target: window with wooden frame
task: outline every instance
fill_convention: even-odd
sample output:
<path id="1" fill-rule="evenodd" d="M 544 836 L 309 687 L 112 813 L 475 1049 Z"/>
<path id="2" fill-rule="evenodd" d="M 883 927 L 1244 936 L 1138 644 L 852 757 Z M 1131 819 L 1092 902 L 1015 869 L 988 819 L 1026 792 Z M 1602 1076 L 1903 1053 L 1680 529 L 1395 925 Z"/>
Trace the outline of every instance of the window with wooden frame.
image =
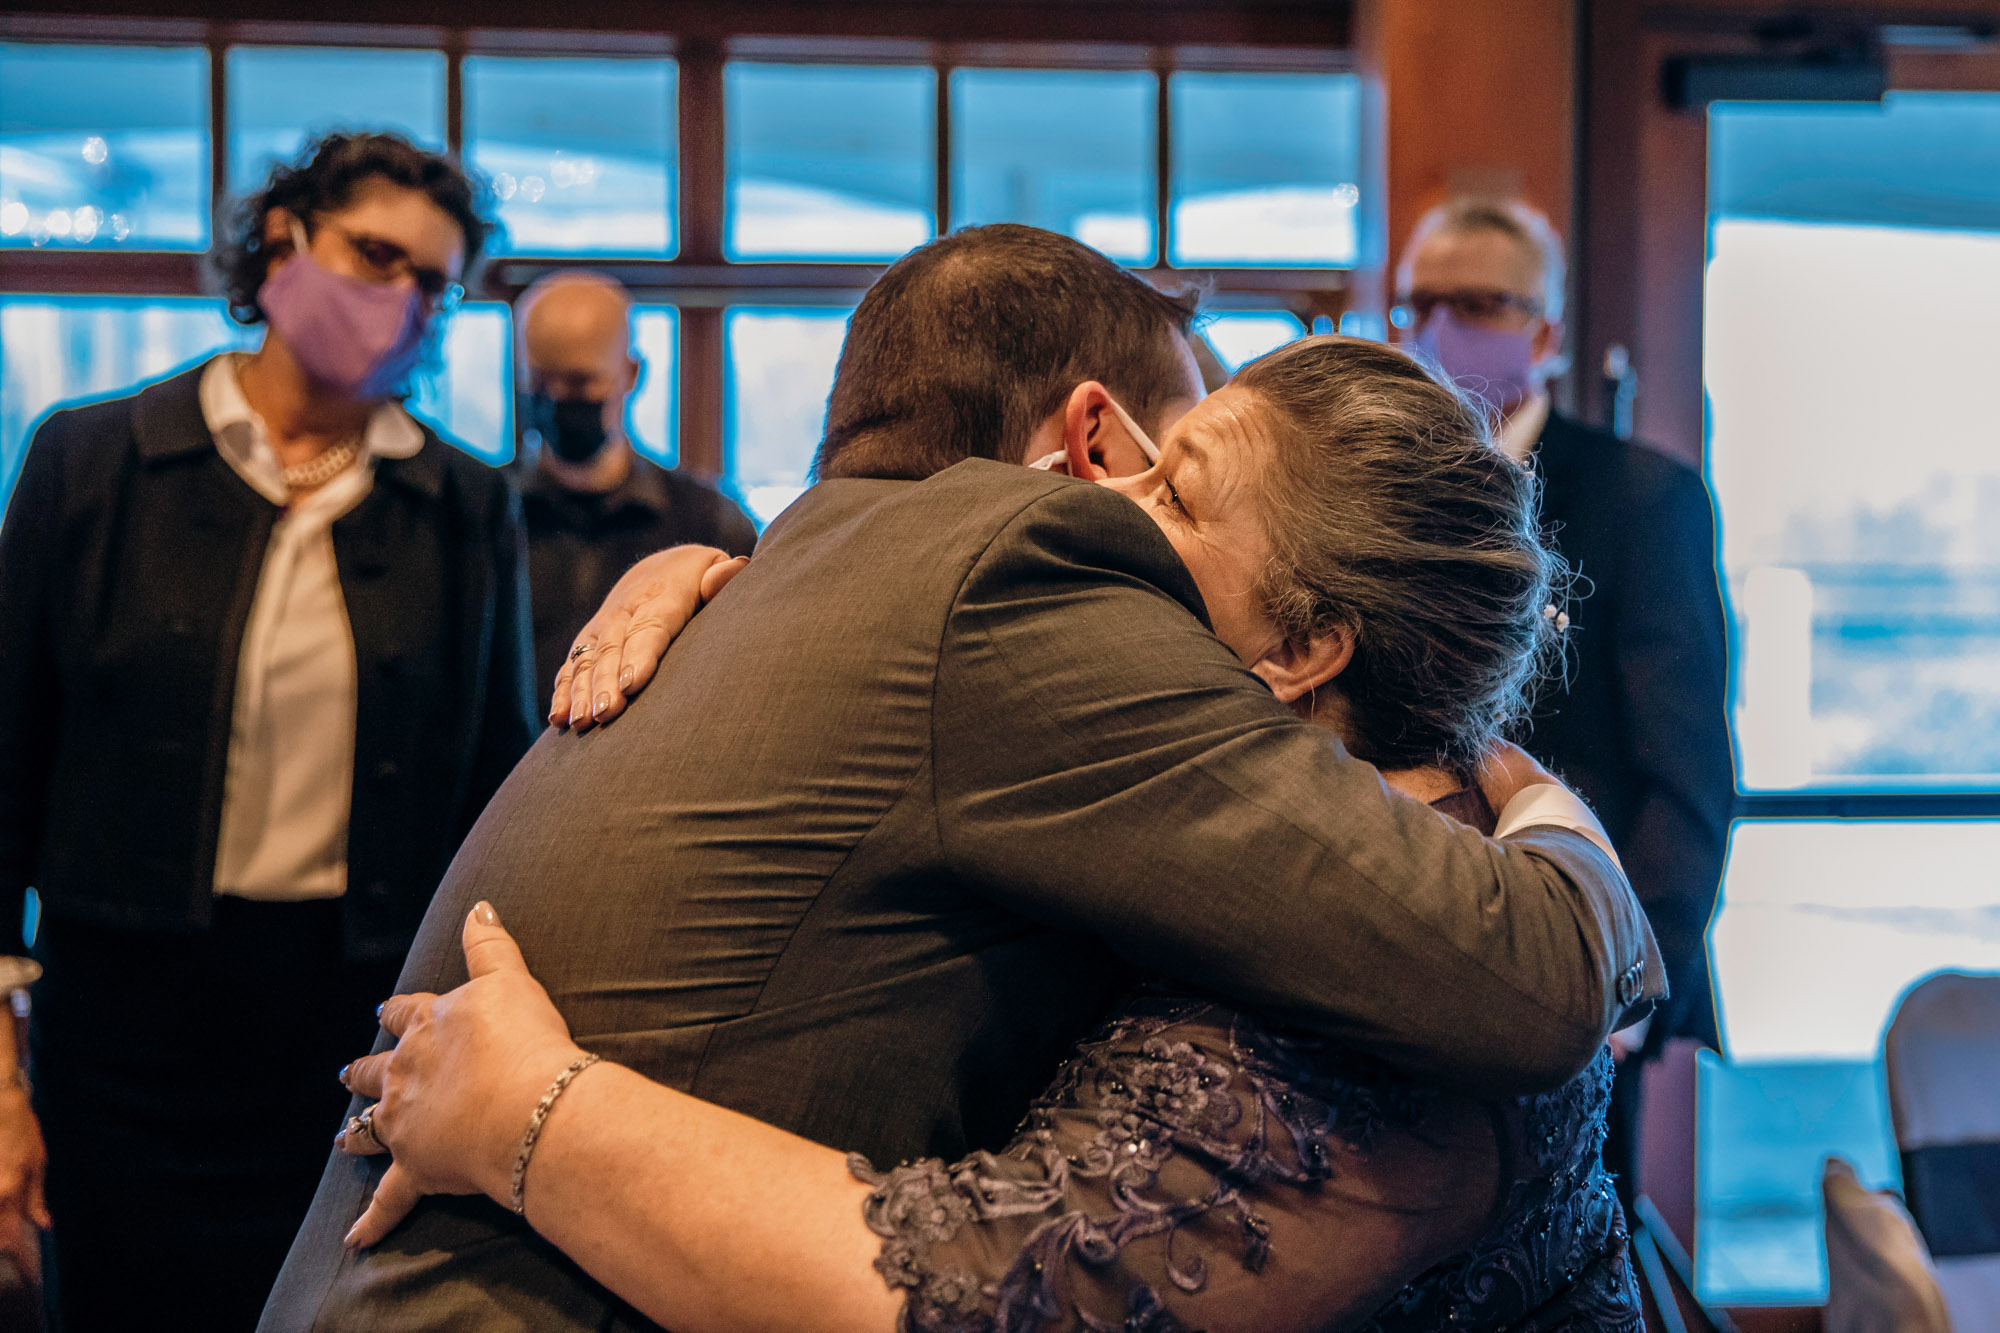
<path id="1" fill-rule="evenodd" d="M 1828 1292 L 1821 1171 L 1838 1154 L 1870 1188 L 1901 1183 L 1883 1059 L 1885 1031 L 1907 990 L 1933 972 L 2000 970 L 2000 566 L 2000 464 L 1991 445 L 1985 387 L 2000 341 L 1989 313 L 2000 288 L 2000 57 L 1978 5 L 1945 3 L 1893 20 L 1889 8 L 1823 6 L 1791 25 L 1770 24 L 1744 5 L 1704 0 L 1670 7 L 1595 7 L 1592 16 L 1586 168 L 1603 184 L 1587 191 L 1580 363 L 1598 365 L 1609 343 L 1628 345 L 1641 376 L 1637 432 L 1703 464 L 1718 516 L 1717 570 L 1728 609 L 1740 799 L 1709 944 L 1722 1047 L 1699 1062 L 1693 1257 L 1702 1298 L 1726 1304 L 1817 1304 Z M 1734 98 L 1691 95 L 1695 74 L 1721 77 Z M 1876 98 L 1830 82 L 1874 67 Z"/>
<path id="2" fill-rule="evenodd" d="M 411 403 L 476 454 L 497 463 L 513 456 L 511 301 L 539 275 L 569 265 L 608 271 L 632 289 L 645 378 L 632 406 L 631 437 L 649 455 L 715 476 L 766 521 L 803 487 L 847 313 L 888 261 L 941 232 L 985 221 L 1021 221 L 1071 233 L 1163 284 L 1200 283 L 1213 314 L 1203 330 L 1224 369 L 1344 312 L 1350 276 L 1372 237 L 1360 82 L 1340 47 L 1204 47 L 874 38 L 687 37 L 239 24 L 189 40 L 134 43 L 131 22 L 116 28 L 9 30 L 0 56 L 0 476 L 11 482 L 32 423 L 56 402 L 123 390 L 217 348 L 257 338 L 225 319 L 206 270 L 220 215 L 311 135 L 332 128 L 389 128 L 459 156 L 490 183 L 502 229 L 474 295 L 451 319 L 440 366 Z"/>

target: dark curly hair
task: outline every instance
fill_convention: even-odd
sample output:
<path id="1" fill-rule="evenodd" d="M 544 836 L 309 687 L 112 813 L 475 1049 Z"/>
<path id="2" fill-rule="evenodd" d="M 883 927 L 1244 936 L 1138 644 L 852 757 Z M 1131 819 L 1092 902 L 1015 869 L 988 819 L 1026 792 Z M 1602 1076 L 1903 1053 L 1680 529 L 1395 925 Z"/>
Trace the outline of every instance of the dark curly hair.
<path id="1" fill-rule="evenodd" d="M 1324 334 L 1299 340 L 1246 365 L 1232 382 L 1252 392 L 1275 417 L 1277 447 L 1260 496 L 1274 553 L 1258 592 L 1278 625 L 1301 639 L 1345 628 L 1355 638 L 1352 660 L 1329 687 L 1342 700 L 1348 749 L 1384 769 L 1436 765 L 1467 777 L 1488 743 L 1525 718 L 1535 684 L 1562 669 L 1562 625 L 1551 611 L 1563 599 L 1566 577 L 1561 559 L 1539 539 L 1539 478 L 1499 452 L 1486 413 L 1401 351 L 1378 342 Z"/>
<path id="2" fill-rule="evenodd" d="M 421 149 L 397 134 L 333 132 L 309 141 L 293 161 L 276 166 L 264 188 L 238 202 L 228 218 L 227 238 L 215 258 L 232 318 L 245 325 L 260 323 L 266 317 L 257 299 L 272 259 L 264 243 L 265 220 L 273 208 L 283 208 L 304 219 L 349 205 L 367 182 L 379 180 L 423 193 L 458 224 L 465 241 L 464 273 L 470 275 L 493 230 L 486 189 L 448 156 Z"/>

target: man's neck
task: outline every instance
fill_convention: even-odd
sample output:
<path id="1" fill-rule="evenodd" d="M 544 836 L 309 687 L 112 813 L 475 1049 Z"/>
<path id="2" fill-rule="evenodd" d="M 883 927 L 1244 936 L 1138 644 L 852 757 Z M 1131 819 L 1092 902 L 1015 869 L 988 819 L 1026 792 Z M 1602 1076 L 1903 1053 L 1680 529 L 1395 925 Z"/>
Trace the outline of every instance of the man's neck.
<path id="1" fill-rule="evenodd" d="M 1547 423 L 1551 408 L 1550 396 L 1545 388 L 1537 388 L 1535 392 L 1525 399 L 1504 417 L 1497 433 L 1497 441 L 1504 453 L 1518 463 L 1525 463 L 1536 447 Z"/>
<path id="2" fill-rule="evenodd" d="M 628 441 L 620 435 L 609 440 L 599 452 L 585 463 L 569 463 L 557 457 L 545 445 L 539 452 L 537 466 L 543 476 L 557 487 L 580 494 L 606 494 L 624 483 L 633 469 L 633 452 Z"/>
<path id="3" fill-rule="evenodd" d="M 287 445 L 324 445 L 340 441 L 364 428 L 377 404 L 330 397 L 309 378 L 283 340 L 268 332 L 260 349 L 243 360 L 237 377 L 245 400 L 263 422 L 273 444 L 282 453 Z"/>

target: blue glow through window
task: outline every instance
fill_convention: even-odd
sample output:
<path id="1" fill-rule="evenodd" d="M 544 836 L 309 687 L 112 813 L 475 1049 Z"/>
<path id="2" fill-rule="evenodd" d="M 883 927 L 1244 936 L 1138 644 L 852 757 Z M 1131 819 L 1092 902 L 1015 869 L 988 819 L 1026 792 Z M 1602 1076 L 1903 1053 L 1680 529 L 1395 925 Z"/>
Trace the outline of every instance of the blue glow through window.
<path id="1" fill-rule="evenodd" d="M 1978 164 L 2000 155 L 2000 95 L 1893 95 L 1881 108 L 1717 106 L 1711 114 L 1711 195 L 1726 209 L 1710 217 L 1704 357 L 1709 477 L 1721 513 L 1721 558 L 1733 626 L 1733 713 L 1747 790 L 1987 788 L 2000 781 L 2000 455 L 1991 447 L 1989 378 L 2000 353 L 2000 188 L 1972 182 Z M 1912 198 L 1952 204 L 1912 210 Z"/>
<path id="2" fill-rule="evenodd" d="M 1697 1258 L 1703 1295 L 1718 1302 L 1823 1300 L 1826 1282 L 1820 1213 L 1820 1162 L 1831 1151 L 1849 1159 L 1872 1188 L 1895 1184 L 1893 1139 L 1885 1109 L 1880 1060 L 1883 1036 L 1902 996 L 1922 978 L 1941 970 L 2000 973 L 2000 820 L 1763 819 L 1738 821 L 1732 830 L 1720 902 L 1709 933 L 1709 951 L 1726 1060 L 1705 1064 L 1701 1076 Z"/>
<path id="3" fill-rule="evenodd" d="M 1303 336 L 1306 332 L 1305 325 L 1297 316 L 1285 311 L 1224 311 L 1207 315 L 1197 324 L 1197 330 L 1224 365 L 1232 374 L 1250 361 Z"/>
<path id="4" fill-rule="evenodd" d="M 34 425 L 54 406 L 128 394 L 144 384 L 189 367 L 221 350 L 252 350 L 262 341 L 262 327 L 245 328 L 230 321 L 220 298 L 0 296 L 0 496 L 11 490 Z M 483 301 L 460 308 L 446 329 L 440 368 L 419 376 L 408 406 L 483 460 L 496 463 L 512 456 L 510 323 L 505 304 Z"/>
<path id="5" fill-rule="evenodd" d="M 407 406 L 412 413 L 428 420 L 445 438 L 485 462 L 496 465 L 511 460 L 515 452 L 512 412 L 511 314 L 503 302 L 468 302 L 451 316 L 445 330 L 440 366 L 419 376 Z"/>
<path id="6" fill-rule="evenodd" d="M 1729 1063 L 1704 1050 L 1697 1056 L 1696 1241 L 1696 1291 L 1703 1300 L 1717 1305 L 1803 1305 L 1823 1302 L 1828 1294 L 1821 1182 L 1825 1160 L 1836 1155 L 1851 1163 L 1865 1188 L 1888 1189 L 1901 1185 L 1882 1068 L 1880 1060 Z"/>
<path id="7" fill-rule="evenodd" d="M 1170 76 L 1172 186 L 1170 262 L 1176 265 L 1257 266 L 1343 266 L 1355 264 L 1358 255 L 1359 81 L 1354 75 L 1177 73 Z"/>
<path id="8" fill-rule="evenodd" d="M 443 151 L 446 58 L 440 51 L 239 46 L 227 52 L 228 122 L 228 186 L 234 195 L 259 189 L 276 163 L 293 159 L 308 138 L 332 130 L 398 132 L 424 148 Z"/>
<path id="9" fill-rule="evenodd" d="M 0 44 L 0 246 L 73 247 L 139 249 L 202 249 L 209 240 L 208 54 L 204 49 Z"/>
<path id="10" fill-rule="evenodd" d="M 1157 252 L 1154 215 L 1157 171 L 1157 81 L 1151 72 L 960 69 L 952 72 L 952 227 L 1013 221 L 1069 234 L 1123 263 L 1152 264 Z"/>
<path id="11" fill-rule="evenodd" d="M 826 404 L 851 311 L 840 309 L 738 307 L 728 310 L 725 321 L 725 483 L 742 501 L 762 527 L 802 493 L 824 428 Z"/>
<path id="12" fill-rule="evenodd" d="M 725 203 L 725 252 L 730 259 L 889 260 L 928 240 L 935 232 L 935 73 L 927 67 L 843 67 L 732 63 L 725 68 L 726 190 Z"/>
<path id="13" fill-rule="evenodd" d="M 636 305 L 632 312 L 633 348 L 641 362 L 640 383 L 628 406 L 627 434 L 637 451 L 666 467 L 675 467 L 679 457 L 678 374 L 678 309 L 668 305 Z"/>
<path id="14" fill-rule="evenodd" d="M 467 160 L 491 182 L 505 230 L 498 247 L 517 254 L 603 254 L 661 256 L 674 252 L 677 197 L 677 67 L 669 60 L 499 57 L 473 56 L 463 62 Z"/>
<path id="15" fill-rule="evenodd" d="M 27 445 L 31 427 L 55 405 L 125 394 L 222 349 L 255 345 L 262 334 L 231 323 L 219 298 L 0 296 L 0 481 L 10 491 Z"/>

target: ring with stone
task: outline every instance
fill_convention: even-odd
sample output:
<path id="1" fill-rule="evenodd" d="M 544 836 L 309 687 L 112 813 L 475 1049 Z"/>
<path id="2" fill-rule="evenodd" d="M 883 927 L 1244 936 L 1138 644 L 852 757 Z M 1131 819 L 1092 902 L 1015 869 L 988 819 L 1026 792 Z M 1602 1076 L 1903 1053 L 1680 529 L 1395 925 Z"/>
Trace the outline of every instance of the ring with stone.
<path id="1" fill-rule="evenodd" d="M 372 1104 L 358 1114 L 349 1118 L 345 1127 L 345 1136 L 351 1140 L 365 1136 L 369 1143 L 379 1148 L 384 1146 L 375 1132 L 373 1124 L 373 1115 L 377 1106 Z"/>

